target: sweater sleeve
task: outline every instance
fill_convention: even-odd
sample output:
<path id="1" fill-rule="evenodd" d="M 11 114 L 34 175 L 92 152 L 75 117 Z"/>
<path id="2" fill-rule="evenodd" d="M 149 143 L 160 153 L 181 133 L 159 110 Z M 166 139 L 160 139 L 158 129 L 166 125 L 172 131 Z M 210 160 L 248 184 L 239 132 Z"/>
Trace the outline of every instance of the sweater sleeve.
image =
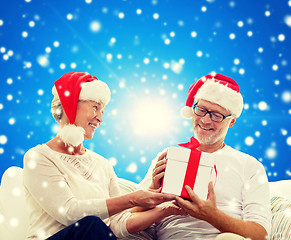
<path id="1" fill-rule="evenodd" d="M 25 154 L 24 159 L 23 180 L 25 188 L 41 208 L 56 220 L 62 224 L 67 226 L 88 215 L 94 215 L 99 217 L 102 219 L 108 218 L 108 211 L 105 199 L 98 199 L 78 200 L 73 194 L 64 176 L 53 162 L 47 157 L 43 155 L 35 149 L 31 149 Z"/>
<path id="2" fill-rule="evenodd" d="M 269 189 L 268 180 L 263 166 L 259 161 L 253 160 L 251 165 L 250 165 L 244 170 L 246 178 L 245 184 L 244 185 L 244 189 L 242 193 L 243 201 L 243 206 L 242 215 L 244 220 L 256 222 L 257 223 L 264 227 L 268 234 L 270 234 L 271 228 L 271 209 L 269 193 Z"/>

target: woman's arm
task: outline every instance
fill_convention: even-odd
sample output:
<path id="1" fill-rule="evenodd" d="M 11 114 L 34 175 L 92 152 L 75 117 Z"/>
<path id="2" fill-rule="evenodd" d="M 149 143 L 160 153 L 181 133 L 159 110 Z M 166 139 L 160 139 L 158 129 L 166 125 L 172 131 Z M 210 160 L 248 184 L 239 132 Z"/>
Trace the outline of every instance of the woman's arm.
<path id="1" fill-rule="evenodd" d="M 141 212 L 135 212 L 131 214 L 126 223 L 126 226 L 129 233 L 133 234 L 143 230 L 147 228 L 154 223 L 168 216 L 173 215 L 186 215 L 186 212 L 172 202 L 167 202 L 149 210 Z"/>
<path id="2" fill-rule="evenodd" d="M 135 207 L 140 207 L 146 209 L 150 209 L 164 202 L 170 201 L 175 199 L 175 196 L 171 194 L 158 193 L 159 190 L 139 190 L 134 192 L 127 194 L 119 196 L 106 199 L 106 202 L 109 216 L 111 216 L 124 210 Z"/>

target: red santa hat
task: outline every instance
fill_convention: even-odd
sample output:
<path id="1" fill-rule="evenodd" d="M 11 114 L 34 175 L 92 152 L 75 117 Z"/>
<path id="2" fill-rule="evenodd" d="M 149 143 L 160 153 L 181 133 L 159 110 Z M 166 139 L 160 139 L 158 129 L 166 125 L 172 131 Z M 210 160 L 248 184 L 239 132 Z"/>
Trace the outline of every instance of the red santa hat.
<path id="1" fill-rule="evenodd" d="M 60 129 L 58 135 L 65 143 L 73 146 L 77 146 L 83 142 L 85 130 L 81 127 L 74 125 L 77 109 L 77 105 L 79 100 L 90 100 L 98 102 L 102 102 L 106 106 L 110 100 L 111 95 L 110 90 L 106 83 L 99 80 L 95 76 L 91 76 L 89 73 L 81 72 L 70 72 L 65 74 L 55 82 L 55 84 L 52 90 L 53 95 L 59 97 L 61 103 L 65 113 L 69 120 L 69 125 L 66 125 Z"/>
<path id="2" fill-rule="evenodd" d="M 239 85 L 231 78 L 218 73 L 214 74 L 210 74 L 203 77 L 191 85 L 188 91 L 188 97 L 187 95 L 186 105 L 181 110 L 181 115 L 185 118 L 192 118 L 194 113 L 192 108 L 195 100 L 203 99 L 215 103 L 230 111 L 234 117 L 239 117 L 242 111 L 243 107 L 243 99 L 240 90 Z"/>

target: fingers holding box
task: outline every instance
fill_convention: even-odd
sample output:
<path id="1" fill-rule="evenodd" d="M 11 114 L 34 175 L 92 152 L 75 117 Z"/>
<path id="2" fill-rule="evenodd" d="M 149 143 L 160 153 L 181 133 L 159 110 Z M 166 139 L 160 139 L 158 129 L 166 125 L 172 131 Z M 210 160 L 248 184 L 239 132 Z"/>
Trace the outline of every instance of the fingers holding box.
<path id="1" fill-rule="evenodd" d="M 166 158 L 167 153 L 165 150 L 158 158 L 158 160 L 153 170 L 152 177 L 152 182 L 150 188 L 153 189 L 157 189 L 161 187 L 162 180 L 164 176 L 167 161 Z"/>

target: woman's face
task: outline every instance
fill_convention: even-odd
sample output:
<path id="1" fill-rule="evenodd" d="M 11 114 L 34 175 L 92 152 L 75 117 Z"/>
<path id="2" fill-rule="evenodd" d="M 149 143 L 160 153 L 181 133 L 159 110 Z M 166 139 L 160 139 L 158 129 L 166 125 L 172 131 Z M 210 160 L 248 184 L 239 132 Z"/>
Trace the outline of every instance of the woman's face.
<path id="1" fill-rule="evenodd" d="M 102 114 L 104 113 L 105 107 L 103 103 L 98 103 L 94 101 L 79 101 L 78 104 L 77 108 L 77 112 L 75 122 L 74 124 L 83 128 L 85 131 L 84 139 L 92 139 L 94 135 L 95 131 L 100 125 L 103 121 Z"/>

